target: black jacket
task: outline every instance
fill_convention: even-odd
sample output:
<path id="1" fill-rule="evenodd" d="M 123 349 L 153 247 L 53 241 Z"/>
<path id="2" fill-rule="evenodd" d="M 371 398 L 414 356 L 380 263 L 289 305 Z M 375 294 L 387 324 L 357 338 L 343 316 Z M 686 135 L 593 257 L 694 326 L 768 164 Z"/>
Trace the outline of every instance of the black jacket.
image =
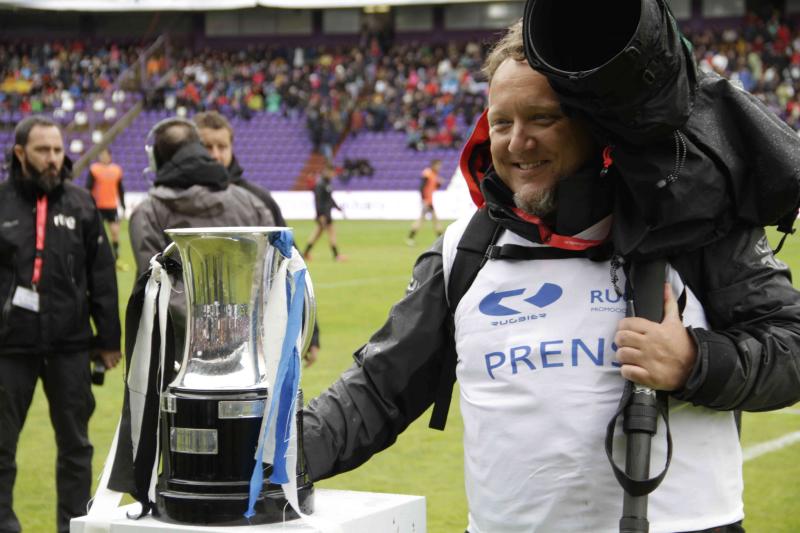
<path id="1" fill-rule="evenodd" d="M 230 178 L 229 183 L 243 188 L 260 199 L 271 212 L 276 226 L 283 227 L 287 225 L 279 206 L 269 191 L 266 189 L 246 180 L 243 175 L 244 171 L 234 156 L 227 170 Z"/>
<path id="2" fill-rule="evenodd" d="M 40 297 L 40 313 L 33 312 L 11 304 L 17 286 L 30 288 L 35 254 L 36 216 L 35 209 L 37 192 L 19 176 L 18 168 L 12 168 L 10 179 L 0 184 L 0 307 L 0 355 L 50 352 L 67 353 L 93 349 L 120 350 L 120 330 L 115 263 L 100 217 L 90 193 L 66 180 L 49 194 L 42 272 L 38 290 Z M 97 335 L 93 335 L 90 316 L 96 325 Z"/>
<path id="3" fill-rule="evenodd" d="M 714 409 L 759 411 L 784 407 L 800 400 L 800 293 L 792 287 L 790 270 L 774 257 L 761 228 L 741 224 L 715 242 L 692 252 L 667 258 L 703 304 L 711 329 L 690 329 L 698 349 L 696 363 L 684 388 L 671 394 L 678 399 Z M 355 355 L 355 363 L 326 391 L 310 402 L 303 415 L 304 447 L 310 476 L 316 480 L 355 468 L 380 451 L 391 445 L 408 425 L 425 412 L 435 399 L 443 362 L 452 334 L 448 326 L 450 311 L 446 297 L 441 238 L 415 262 L 410 292 L 391 309 L 387 321 Z M 462 168 L 475 203 L 484 206 L 484 197 L 478 184 L 484 177 L 474 170 L 487 167 L 488 151 L 470 149 L 486 147 L 482 138 L 472 140 L 462 155 Z M 517 219 L 514 224 L 497 223 L 536 242 L 541 228 Z M 477 127 L 476 135 L 488 133 Z"/>

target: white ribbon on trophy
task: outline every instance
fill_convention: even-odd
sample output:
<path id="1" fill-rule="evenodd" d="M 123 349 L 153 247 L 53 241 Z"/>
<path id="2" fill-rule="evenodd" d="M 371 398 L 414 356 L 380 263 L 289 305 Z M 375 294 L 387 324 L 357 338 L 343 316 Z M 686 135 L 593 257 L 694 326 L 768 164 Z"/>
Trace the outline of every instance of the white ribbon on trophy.
<path id="1" fill-rule="evenodd" d="M 146 394 L 149 382 L 148 378 L 151 362 L 151 353 L 152 337 L 156 312 L 156 303 L 158 298 L 159 331 L 162 339 L 159 357 L 159 369 L 163 369 L 165 355 L 167 322 L 169 298 L 172 286 L 168 273 L 154 257 L 150 259 L 151 273 L 145 289 L 144 302 L 127 378 L 131 419 L 131 435 L 134 461 L 138 453 Z M 118 424 L 95 495 L 87 514 L 84 533 L 107 533 L 110 529 L 109 519 L 120 503 L 123 493 L 108 489 L 108 482 L 116 451 L 120 429 Z M 154 502 L 159 453 L 157 451 L 150 483 L 149 496 Z M 159 372 L 160 379 L 163 380 L 163 372 Z M 159 383 L 159 390 L 163 389 L 163 383 Z"/>

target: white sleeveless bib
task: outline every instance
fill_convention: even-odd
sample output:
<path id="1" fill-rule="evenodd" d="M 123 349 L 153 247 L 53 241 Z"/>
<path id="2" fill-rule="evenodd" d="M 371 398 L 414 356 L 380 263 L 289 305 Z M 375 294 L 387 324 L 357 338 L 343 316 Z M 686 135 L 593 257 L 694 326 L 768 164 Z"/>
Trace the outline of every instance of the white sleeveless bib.
<path id="1" fill-rule="evenodd" d="M 469 533 L 593 532 L 617 533 L 624 495 L 607 461 L 604 449 L 605 429 L 617 407 L 624 383 L 615 360 L 614 336 L 618 321 L 625 316 L 625 304 L 611 285 L 609 263 L 577 258 L 556 260 L 488 261 L 456 308 L 455 319 L 461 411 L 464 423 L 465 481 L 470 512 Z M 655 533 L 698 530 L 734 522 L 743 518 L 741 452 L 733 415 L 670 399 L 670 423 L 674 442 L 672 464 L 661 486 L 649 498 L 650 532 Z M 459 240 L 469 219 L 448 227 L 444 243 L 444 272 L 447 280 Z M 652 444 L 651 476 L 663 469 L 666 447 L 664 424 L 661 420 Z M 708 327 L 700 303 L 689 290 L 683 323 L 699 327 Z M 618 465 L 624 469 L 624 434 L 618 429 L 614 447 Z M 506 230 L 497 244 L 532 244 Z M 604 235 L 608 221 L 577 236 L 589 239 Z M 677 297 L 684 286 L 672 268 L 667 276 Z M 624 286 L 624 275 L 620 269 L 620 286 Z"/>

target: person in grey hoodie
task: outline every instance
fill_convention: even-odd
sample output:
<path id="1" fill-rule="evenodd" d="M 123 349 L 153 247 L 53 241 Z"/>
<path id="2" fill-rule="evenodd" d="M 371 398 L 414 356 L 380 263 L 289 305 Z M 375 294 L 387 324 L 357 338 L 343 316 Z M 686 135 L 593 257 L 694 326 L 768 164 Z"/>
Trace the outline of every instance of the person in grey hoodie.
<path id="1" fill-rule="evenodd" d="M 227 170 L 211 157 L 201 142 L 196 126 L 192 122 L 178 118 L 171 118 L 156 124 L 151 133 L 153 140 L 151 159 L 156 174 L 156 178 L 147 198 L 135 208 L 130 219 L 129 232 L 137 270 L 137 278 L 149 268 L 149 261 L 156 254 L 164 250 L 171 241 L 163 231 L 170 228 L 237 226 L 274 226 L 275 221 L 271 212 L 258 197 L 241 187 L 231 184 Z"/>

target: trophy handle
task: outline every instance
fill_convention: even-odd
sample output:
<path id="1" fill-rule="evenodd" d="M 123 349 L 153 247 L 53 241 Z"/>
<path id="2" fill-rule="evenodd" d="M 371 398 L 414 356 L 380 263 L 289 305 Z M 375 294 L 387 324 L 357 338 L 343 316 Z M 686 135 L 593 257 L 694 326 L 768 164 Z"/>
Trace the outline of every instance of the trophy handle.
<path id="1" fill-rule="evenodd" d="M 178 252 L 177 244 L 173 241 L 166 247 L 162 253 L 162 255 L 168 257 Z"/>
<path id="2" fill-rule="evenodd" d="M 313 335 L 314 327 L 316 319 L 316 301 L 312 281 L 307 269 L 305 275 L 305 290 L 304 301 L 301 357 L 308 351 Z"/>

